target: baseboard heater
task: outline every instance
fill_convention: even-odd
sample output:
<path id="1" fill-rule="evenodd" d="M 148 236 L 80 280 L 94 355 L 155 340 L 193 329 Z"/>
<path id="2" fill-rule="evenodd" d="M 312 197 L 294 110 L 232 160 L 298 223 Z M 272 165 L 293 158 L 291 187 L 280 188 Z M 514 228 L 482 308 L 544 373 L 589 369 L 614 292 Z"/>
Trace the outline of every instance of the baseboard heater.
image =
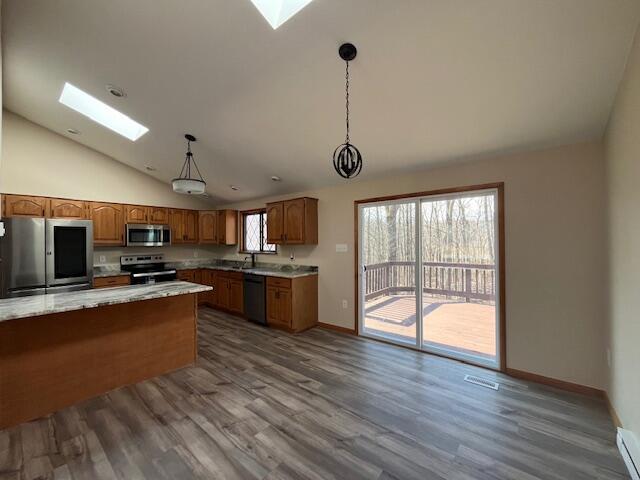
<path id="1" fill-rule="evenodd" d="M 633 480 L 640 480 L 640 446 L 631 431 L 618 428 L 617 432 L 617 445 L 625 463 Z"/>

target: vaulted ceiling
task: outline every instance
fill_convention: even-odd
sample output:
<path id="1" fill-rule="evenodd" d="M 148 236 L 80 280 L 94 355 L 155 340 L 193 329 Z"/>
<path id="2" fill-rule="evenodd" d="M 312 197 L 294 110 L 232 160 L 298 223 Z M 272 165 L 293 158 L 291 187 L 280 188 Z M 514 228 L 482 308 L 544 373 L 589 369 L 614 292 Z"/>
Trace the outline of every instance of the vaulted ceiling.
<path id="1" fill-rule="evenodd" d="M 221 203 L 345 182 L 334 173 L 330 156 L 344 137 L 344 64 L 337 55 L 337 47 L 346 40 L 355 43 L 360 53 L 351 66 L 352 139 L 365 156 L 365 166 L 359 179 L 413 170 L 473 156 L 547 146 L 600 137 L 603 133 L 640 14 L 640 2 L 629 0 L 314 0 L 275 31 L 248 0 L 3 0 L 2 5 L 4 107 L 65 136 L 69 127 L 82 132 L 73 139 L 167 182 L 177 174 L 184 159 L 184 132 L 193 133 L 199 140 L 192 148 L 212 197 Z M 56 101 L 66 80 L 97 97 L 148 127 L 150 132 L 134 143 L 88 120 Z M 128 95 L 122 100 L 106 92 L 105 84 L 119 85 Z M 281 176 L 282 183 L 271 182 L 271 175 Z M 148 173 L 145 164 L 157 169 Z"/>

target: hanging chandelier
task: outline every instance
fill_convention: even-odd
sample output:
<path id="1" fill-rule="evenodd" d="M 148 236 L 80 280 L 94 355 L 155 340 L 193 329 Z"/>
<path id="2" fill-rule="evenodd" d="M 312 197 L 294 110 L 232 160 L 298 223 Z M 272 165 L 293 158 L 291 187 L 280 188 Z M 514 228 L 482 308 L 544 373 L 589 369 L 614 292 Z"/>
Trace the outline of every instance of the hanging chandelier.
<path id="1" fill-rule="evenodd" d="M 339 47 L 339 54 L 346 64 L 345 84 L 346 102 L 346 133 L 345 142 L 336 148 L 333 155 L 333 164 L 336 171 L 342 178 L 349 179 L 358 175 L 361 171 L 363 162 L 361 153 L 354 145 L 350 143 L 349 102 L 349 83 L 350 79 L 349 70 L 349 62 L 356 58 L 357 50 L 353 44 L 349 43 L 345 43 Z"/>
<path id="2" fill-rule="evenodd" d="M 185 138 L 188 143 L 187 147 L 186 158 L 180 173 L 179 177 L 172 179 L 172 185 L 173 191 L 177 193 L 184 194 L 200 195 L 205 193 L 206 183 L 200 173 L 190 148 L 191 142 L 195 142 L 196 138 L 190 134 L 185 134 Z M 199 178 L 192 177 L 192 164 Z"/>

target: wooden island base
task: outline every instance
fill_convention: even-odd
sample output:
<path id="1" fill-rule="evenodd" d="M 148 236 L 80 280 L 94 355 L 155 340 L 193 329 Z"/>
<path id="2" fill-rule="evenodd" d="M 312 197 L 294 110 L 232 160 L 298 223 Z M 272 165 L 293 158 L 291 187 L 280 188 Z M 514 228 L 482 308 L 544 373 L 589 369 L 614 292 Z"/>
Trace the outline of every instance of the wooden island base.
<path id="1" fill-rule="evenodd" d="M 135 383 L 194 363 L 197 355 L 196 332 L 197 306 L 196 294 L 181 295 L 6 321 L 0 323 L 0 429 L 31 420 L 122 386 Z"/>

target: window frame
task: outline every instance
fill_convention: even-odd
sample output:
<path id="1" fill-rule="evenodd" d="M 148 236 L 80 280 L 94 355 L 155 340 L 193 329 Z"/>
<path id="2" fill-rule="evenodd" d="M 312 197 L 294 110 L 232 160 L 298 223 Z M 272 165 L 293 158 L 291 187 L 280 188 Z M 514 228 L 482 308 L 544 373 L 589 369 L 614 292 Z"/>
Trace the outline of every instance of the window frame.
<path id="1" fill-rule="evenodd" d="M 263 240 L 260 245 L 261 245 L 260 250 L 251 250 L 247 249 L 245 241 L 246 225 L 246 217 L 249 215 L 261 214 L 266 216 L 267 212 L 266 208 L 260 208 L 256 209 L 246 210 L 240 212 L 240 246 L 239 253 L 250 254 L 276 255 L 278 252 L 278 245 L 274 244 L 276 248 L 272 251 L 262 250 L 263 244 L 267 243 L 266 232 L 264 229 L 264 221 L 260 221 L 260 235 Z"/>

